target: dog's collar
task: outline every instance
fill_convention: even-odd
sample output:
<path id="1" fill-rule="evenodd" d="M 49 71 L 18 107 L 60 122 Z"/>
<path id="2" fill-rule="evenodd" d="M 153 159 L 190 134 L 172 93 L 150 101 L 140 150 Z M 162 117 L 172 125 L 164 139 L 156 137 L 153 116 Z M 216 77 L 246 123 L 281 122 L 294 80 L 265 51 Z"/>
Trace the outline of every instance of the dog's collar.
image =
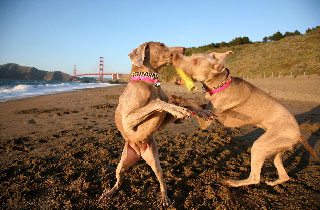
<path id="1" fill-rule="evenodd" d="M 219 84 L 218 85 L 211 89 L 206 85 L 203 82 L 203 88 L 206 92 L 211 93 L 216 93 L 222 91 L 224 89 L 230 84 L 231 80 L 231 76 L 230 71 L 226 68 L 225 68 L 228 74 L 227 75 L 226 79 L 224 80 Z"/>
<path id="2" fill-rule="evenodd" d="M 131 77 L 132 75 L 131 79 L 132 83 L 134 81 L 142 80 L 151 82 L 155 84 L 155 87 L 159 87 L 160 85 L 160 81 L 158 79 L 159 75 L 158 73 L 146 72 L 132 72 Z"/>

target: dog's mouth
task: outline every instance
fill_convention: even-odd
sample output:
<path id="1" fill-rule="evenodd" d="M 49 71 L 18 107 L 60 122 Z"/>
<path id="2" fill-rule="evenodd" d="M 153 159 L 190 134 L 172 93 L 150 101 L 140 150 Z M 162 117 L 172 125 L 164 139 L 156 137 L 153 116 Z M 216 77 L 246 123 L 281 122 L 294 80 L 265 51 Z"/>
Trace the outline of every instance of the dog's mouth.
<path id="1" fill-rule="evenodd" d="M 170 54 L 184 54 L 185 52 L 185 48 L 183 47 L 168 47 L 170 52 L 172 53 Z"/>
<path id="2" fill-rule="evenodd" d="M 170 61 L 172 62 L 173 59 L 175 55 L 180 54 L 184 55 L 185 51 L 185 48 L 183 47 L 168 47 L 170 52 Z"/>

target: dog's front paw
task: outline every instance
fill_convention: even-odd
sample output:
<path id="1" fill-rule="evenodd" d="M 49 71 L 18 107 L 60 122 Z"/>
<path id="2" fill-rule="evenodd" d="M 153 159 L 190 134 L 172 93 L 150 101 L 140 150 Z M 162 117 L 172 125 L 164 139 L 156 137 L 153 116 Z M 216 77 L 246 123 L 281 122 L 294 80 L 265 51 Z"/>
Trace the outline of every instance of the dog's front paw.
<path id="1" fill-rule="evenodd" d="M 171 114 L 176 118 L 181 119 L 187 119 L 191 117 L 191 114 L 189 110 L 185 108 L 181 107 L 176 107 L 172 112 Z"/>
<path id="2" fill-rule="evenodd" d="M 201 110 L 195 109 L 195 110 L 191 112 L 191 114 L 196 115 L 207 121 L 209 120 L 213 120 L 218 117 L 211 112 L 212 111 L 206 110 Z"/>

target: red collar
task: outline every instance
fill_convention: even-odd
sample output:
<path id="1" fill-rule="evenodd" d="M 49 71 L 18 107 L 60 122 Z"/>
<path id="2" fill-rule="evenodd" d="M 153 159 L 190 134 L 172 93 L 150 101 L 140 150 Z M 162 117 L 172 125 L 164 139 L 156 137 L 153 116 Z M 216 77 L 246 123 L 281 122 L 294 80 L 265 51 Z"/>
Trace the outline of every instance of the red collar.
<path id="1" fill-rule="evenodd" d="M 225 68 L 228 73 L 228 74 L 225 80 L 224 80 L 219 84 L 213 88 L 211 89 L 204 84 L 203 85 L 203 90 L 204 88 L 206 92 L 211 93 L 216 93 L 221 91 L 227 87 L 231 82 L 231 76 L 230 71 L 226 68 Z"/>

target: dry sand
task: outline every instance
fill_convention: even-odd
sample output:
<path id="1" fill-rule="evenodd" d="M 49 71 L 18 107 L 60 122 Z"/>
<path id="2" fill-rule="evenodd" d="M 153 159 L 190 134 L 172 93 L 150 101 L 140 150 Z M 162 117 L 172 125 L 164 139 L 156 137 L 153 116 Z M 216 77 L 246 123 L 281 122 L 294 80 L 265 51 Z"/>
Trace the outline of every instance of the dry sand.
<path id="1" fill-rule="evenodd" d="M 0 103 L 0 168 L 0 204 L 3 209 L 161 209 L 160 202 L 159 184 L 152 170 L 142 161 L 126 172 L 123 187 L 107 202 L 97 206 L 96 202 L 105 187 L 110 188 L 115 182 L 115 170 L 120 158 L 124 142 L 114 123 L 114 111 L 125 85 L 36 97 Z M 264 132 L 260 129 L 250 126 L 239 128 L 227 128 L 215 123 L 202 132 L 199 128 L 196 119 L 192 118 L 181 124 L 172 124 L 156 134 L 161 163 L 168 188 L 168 196 L 173 201 L 171 209 L 320 209 L 320 160 L 311 156 L 301 144 L 296 145 L 293 150 L 285 152 L 283 156 L 285 166 L 291 179 L 286 183 L 273 187 L 266 185 L 264 181 L 277 178 L 276 170 L 270 158 L 266 161 L 262 171 L 262 182 L 257 185 L 235 188 L 231 188 L 222 184 L 222 180 L 230 178 L 242 179 L 248 177 L 250 170 L 250 148 L 254 140 Z M 320 79 L 297 79 L 254 79 L 249 81 L 275 97 L 294 114 L 312 147 L 320 154 Z M 200 90 L 195 94 L 186 93 L 185 87 L 176 86 L 172 83 L 165 83 L 161 85 L 167 93 L 191 97 L 203 102 L 203 94 Z"/>

